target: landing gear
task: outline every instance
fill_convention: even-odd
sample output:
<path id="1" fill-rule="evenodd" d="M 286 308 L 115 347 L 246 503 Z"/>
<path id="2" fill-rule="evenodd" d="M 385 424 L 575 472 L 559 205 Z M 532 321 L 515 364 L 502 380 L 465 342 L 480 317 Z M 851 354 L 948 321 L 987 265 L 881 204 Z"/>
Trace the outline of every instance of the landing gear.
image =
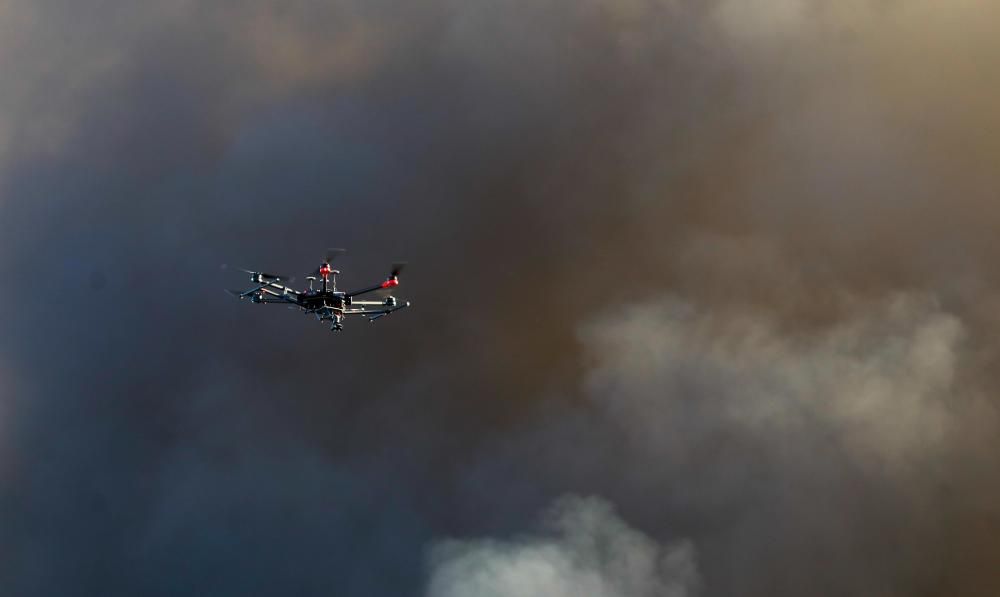
<path id="1" fill-rule="evenodd" d="M 331 331 L 339 331 L 343 330 L 342 320 L 343 316 L 339 314 L 333 315 L 333 323 L 331 327 Z"/>

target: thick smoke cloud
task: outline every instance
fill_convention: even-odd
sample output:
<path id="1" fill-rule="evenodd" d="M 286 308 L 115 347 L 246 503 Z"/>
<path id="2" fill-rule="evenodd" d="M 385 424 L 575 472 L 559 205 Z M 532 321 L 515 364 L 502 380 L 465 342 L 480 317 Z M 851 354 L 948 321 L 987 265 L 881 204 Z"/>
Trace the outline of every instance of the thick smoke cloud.
<path id="1" fill-rule="evenodd" d="M 691 545 L 686 543 L 665 548 L 623 522 L 608 504 L 598 499 L 567 496 L 556 503 L 548 514 L 546 535 L 525 537 L 510 542 L 484 541 L 447 541 L 434 546 L 431 554 L 434 570 L 427 593 L 433 597 L 480 595 L 485 597 L 509 595 L 567 597 L 575 595 L 592 595 L 596 597 L 633 596 L 685 597 L 697 586 L 697 572 Z"/>
<path id="2" fill-rule="evenodd" d="M 964 331 L 955 317 L 937 310 L 929 301 L 903 296 L 882 305 L 871 305 L 865 317 L 840 324 L 818 334 L 795 338 L 779 335 L 766 323 L 752 318 L 722 314 L 706 315 L 689 306 L 675 303 L 631 308 L 628 314 L 590 326 L 583 337 L 597 364 L 586 380 L 588 393 L 601 403 L 605 412 L 635 434 L 634 442 L 681 464 L 689 460 L 684 448 L 697 445 L 697 436 L 712 435 L 711 426 L 734 427 L 766 437 L 798 433 L 819 422 L 831 436 L 858 465 L 892 473 L 925 452 L 934 453 L 954 430 L 953 411 L 958 405 L 954 377 Z M 668 422 L 684 422 L 668 431 Z"/>
<path id="3" fill-rule="evenodd" d="M 680 540 L 697 556 L 698 583 L 677 585 L 700 595 L 996 595 L 1000 541 L 1000 463 L 997 455 L 998 205 L 1000 135 L 998 7 L 974 0 L 893 2 L 554 0 L 530 3 L 433 2 L 106 2 L 95 8 L 61 0 L 0 1 L 0 276 L 9 283 L 0 307 L 0 582 L 14 595 L 248 594 L 433 595 L 475 585 L 503 593 L 539 549 L 579 558 L 577 526 L 523 538 L 537 516 L 566 494 L 599 496 L 580 507 L 601 522 L 593 532 L 641 539 L 640 561 L 654 562 Z M 370 326 L 353 324 L 338 338 L 296 313 L 235 303 L 220 290 L 242 284 L 235 265 L 305 273 L 328 245 L 350 247 L 342 283 L 353 288 L 381 278 L 391 260 L 411 261 L 400 292 L 415 308 Z M 610 593 L 627 594 L 603 557 L 555 583 L 605 582 Z M 505 566 L 503 579 L 485 578 L 479 560 Z M 636 576 L 670 584 L 671 570 Z M 451 536 L 457 552 L 433 551 Z"/>
<path id="4" fill-rule="evenodd" d="M 859 315 L 818 331 L 783 332 L 777 319 L 743 309 L 710 311 L 671 297 L 604 314 L 579 331 L 589 367 L 581 384 L 586 407 L 559 412 L 513 436 L 469 476 L 465 488 L 473 503 L 494 489 L 482 480 L 510 475 L 511 462 L 528 469 L 534 489 L 553 490 L 566 484 L 584 491 L 599 490 L 640 521 L 639 528 L 694 535 L 709 594 L 863 594 L 874 586 L 888 585 L 895 594 L 914 594 L 939 581 L 954 546 L 957 513 L 981 498 L 953 493 L 957 481 L 983 488 L 994 458 L 982 455 L 998 422 L 989 398 L 962 380 L 970 361 L 969 330 L 930 297 L 904 294 L 868 305 Z M 983 577 L 956 585 L 975 595 Z M 516 493 L 504 493 L 506 502 L 524 498 Z"/>
<path id="5" fill-rule="evenodd" d="M 813 594 L 862 594 L 881 582 L 918 590 L 920 572 L 902 567 L 891 555 L 895 541 L 896 525 L 909 525 L 909 534 L 933 536 L 943 530 L 935 519 L 948 500 L 938 488 L 953 474 L 950 450 L 966 432 L 961 421 L 975 417 L 981 404 L 955 386 L 955 364 L 963 358 L 963 330 L 955 318 L 924 299 L 901 297 L 870 308 L 864 317 L 831 327 L 820 334 L 793 337 L 776 333 L 771 323 L 742 315 L 708 314 L 675 301 L 633 308 L 627 315 L 592 325 L 583 335 L 597 365 L 586 380 L 587 393 L 597 405 L 599 416 L 620 430 L 627 462 L 638 466 L 621 469 L 622 480 L 637 495 L 667 486 L 677 515 L 700 510 L 707 520 L 723 518 L 735 508 L 747 510 L 746 527 L 725 529 L 724 548 L 737 550 L 728 557 L 747 568 L 734 575 L 748 583 L 751 593 L 768 591 L 766 583 L 789 592 L 810 590 Z M 813 554 L 789 569 L 774 560 L 776 554 Z M 947 557 L 947 550 L 923 544 L 918 549 L 928 562 Z"/>

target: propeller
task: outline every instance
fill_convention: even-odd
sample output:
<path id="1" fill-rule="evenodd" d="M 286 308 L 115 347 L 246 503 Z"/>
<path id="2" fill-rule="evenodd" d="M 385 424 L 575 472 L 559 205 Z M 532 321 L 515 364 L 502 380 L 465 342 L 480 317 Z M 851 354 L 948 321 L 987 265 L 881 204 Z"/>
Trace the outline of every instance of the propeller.
<path id="1" fill-rule="evenodd" d="M 382 288 L 376 290 L 375 295 L 384 299 L 392 295 L 392 293 L 399 284 L 397 278 L 400 273 L 404 270 L 408 263 L 409 262 L 393 262 L 391 272 L 387 280 L 383 284 Z"/>
<path id="2" fill-rule="evenodd" d="M 347 250 L 343 248 L 329 248 L 325 251 L 323 264 L 329 264 L 337 257 L 346 254 Z M 319 277 L 321 274 L 320 267 L 318 267 L 307 273 L 307 275 Z"/>
<path id="3" fill-rule="evenodd" d="M 251 296 L 258 292 L 258 289 L 252 289 L 247 291 L 243 291 L 228 289 L 224 290 L 232 296 L 238 298 L 243 299 Z"/>
<path id="4" fill-rule="evenodd" d="M 281 281 L 290 282 L 294 281 L 294 277 L 275 273 L 258 272 L 242 268 L 235 268 L 247 274 L 262 276 L 260 277 L 276 281 Z"/>
<path id="5" fill-rule="evenodd" d="M 339 256 L 346 254 L 347 250 L 343 248 L 327 248 L 324 257 L 324 263 L 330 263 L 334 259 Z"/>

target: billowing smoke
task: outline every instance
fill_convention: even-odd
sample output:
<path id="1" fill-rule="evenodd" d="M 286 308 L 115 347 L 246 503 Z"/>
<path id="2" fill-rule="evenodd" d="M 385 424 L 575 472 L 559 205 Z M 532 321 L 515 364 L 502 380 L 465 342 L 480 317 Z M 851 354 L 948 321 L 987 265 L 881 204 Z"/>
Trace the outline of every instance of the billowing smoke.
<path id="1" fill-rule="evenodd" d="M 590 325 L 583 338 L 597 365 L 587 378 L 587 389 L 606 415 L 630 431 L 635 445 L 661 456 L 661 468 L 690 462 L 688 451 L 719 432 L 742 433 L 767 439 L 822 433 L 822 443 L 834 442 L 846 459 L 886 474 L 921 462 L 921 456 L 937 453 L 953 433 L 962 432 L 953 419 L 958 401 L 954 382 L 956 362 L 961 358 L 963 330 L 959 321 L 926 299 L 902 296 L 883 304 L 870 305 L 862 318 L 843 322 L 818 334 L 781 335 L 766 322 L 752 317 L 722 313 L 706 314 L 692 306 L 675 301 L 631 307 L 627 313 Z M 785 446 L 779 446 L 773 458 L 800 457 L 801 453 L 783 454 Z"/>
<path id="2" fill-rule="evenodd" d="M 453 540 L 436 544 L 431 551 L 433 570 L 428 589 L 430 597 L 456 597 L 470 595 L 489 597 L 520 595 L 527 597 L 589 595 L 596 597 L 683 597 L 694 594 L 698 580 L 693 548 L 688 542 L 664 547 L 623 522 L 608 503 L 598 499 L 567 496 L 560 499 L 547 514 L 542 535 L 525 536 L 509 541 L 479 540 Z"/>
<path id="3" fill-rule="evenodd" d="M 644 523 L 639 527 L 695 536 L 702 555 L 702 569 L 711 592 L 857 594 L 883 582 L 908 595 L 941 574 L 936 563 L 949 558 L 953 511 L 980 501 L 977 496 L 957 495 L 947 488 L 958 479 L 982 478 L 991 460 L 962 461 L 988 444 L 998 421 L 989 399 L 962 378 L 974 374 L 967 329 L 931 297 L 903 293 L 871 303 L 834 325 L 787 332 L 775 318 L 744 308 L 707 310 L 673 296 L 604 313 L 580 329 L 587 368 L 580 386 L 582 403 L 556 400 L 540 419 L 509 438 L 466 479 L 465 491 L 479 500 L 496 489 L 482 480 L 501 478 L 524 466 L 537 492 L 568 485 L 586 491 L 601 491 Z M 471 565 L 449 572 L 464 581 L 480 582 Z M 483 556 L 477 569 L 494 570 L 493 561 Z M 506 489 L 503 497 L 514 502 L 525 497 Z"/>
<path id="4" fill-rule="evenodd" d="M 99 9 L 63 0 L 0 0 L 0 274 L 8 287 L 0 301 L 0 586 L 14 595 L 334 594 L 348 596 L 567 593 L 621 595 L 997 595 L 1000 536 L 999 368 L 1000 294 L 996 157 L 1000 154 L 1000 7 L 988 2 L 555 0 L 528 3 L 341 1 L 102 2 Z M 240 304 L 221 291 L 246 282 L 225 264 L 305 274 L 328 246 L 348 246 L 341 283 L 351 288 L 382 279 L 393 260 L 411 261 L 398 294 L 414 308 L 336 336 L 294 312 Z"/>

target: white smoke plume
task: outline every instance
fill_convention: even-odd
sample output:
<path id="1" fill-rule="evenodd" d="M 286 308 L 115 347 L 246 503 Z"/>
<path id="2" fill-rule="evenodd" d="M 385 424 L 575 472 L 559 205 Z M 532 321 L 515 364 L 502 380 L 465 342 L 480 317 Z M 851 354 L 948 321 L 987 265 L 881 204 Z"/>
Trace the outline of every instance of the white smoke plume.
<path id="1" fill-rule="evenodd" d="M 747 314 L 704 311 L 673 299 L 631 308 L 622 316 L 607 318 L 586 328 L 582 335 L 596 365 L 588 379 L 588 392 L 604 411 L 633 431 L 633 441 L 669 459 L 683 459 L 685 446 L 696 445 L 698 437 L 727 428 L 768 438 L 793 433 L 821 423 L 841 446 L 860 463 L 895 471 L 940 448 L 951 429 L 956 360 L 961 356 L 964 325 L 930 298 L 899 294 L 868 309 L 856 318 L 817 332 L 783 333 L 772 321 Z"/>
<path id="2" fill-rule="evenodd" d="M 945 514 L 963 506 L 965 498 L 946 491 L 953 479 L 984 474 L 961 456 L 988 443 L 996 422 L 987 400 L 971 379 L 981 375 L 969 323 L 929 294 L 899 293 L 860 304 L 834 323 L 791 327 L 753 307 L 699 305 L 671 295 L 607 313 L 581 328 L 580 338 L 587 359 L 580 399 L 570 411 L 555 407 L 547 418 L 489 456 L 468 478 L 470 494 L 486 480 L 518 472 L 542 494 L 558 490 L 557 478 L 581 492 L 602 491 L 646 536 L 631 553 L 651 571 L 656 542 L 682 535 L 698 554 L 698 589 L 706 595 L 749 594 L 864 594 L 878 586 L 892 587 L 887 594 L 903 595 L 933 579 L 934 566 L 912 567 L 911 562 L 934 562 L 942 553 L 925 551 L 935 538 L 950 532 Z M 562 535 L 502 542 L 493 540 L 453 543 L 435 548 L 432 597 L 467 595 L 669 595 L 663 585 L 690 595 L 695 585 L 671 582 L 677 574 L 650 573 L 650 593 L 624 588 L 620 575 L 605 573 L 599 553 L 576 547 L 602 544 L 583 541 L 596 526 L 561 524 Z M 906 546 L 894 544 L 902 532 L 916 540 Z M 507 500 L 521 499 L 525 494 L 507 493 Z"/>
<path id="3" fill-rule="evenodd" d="M 546 514 L 542 530 L 538 534 L 507 540 L 482 539 L 474 540 L 451 540 L 438 543 L 431 550 L 432 572 L 427 597 L 689 597 L 697 594 L 698 577 L 693 546 L 687 541 L 664 546 L 625 523 L 607 501 L 593 497 L 583 498 L 570 495 L 559 499 Z"/>

